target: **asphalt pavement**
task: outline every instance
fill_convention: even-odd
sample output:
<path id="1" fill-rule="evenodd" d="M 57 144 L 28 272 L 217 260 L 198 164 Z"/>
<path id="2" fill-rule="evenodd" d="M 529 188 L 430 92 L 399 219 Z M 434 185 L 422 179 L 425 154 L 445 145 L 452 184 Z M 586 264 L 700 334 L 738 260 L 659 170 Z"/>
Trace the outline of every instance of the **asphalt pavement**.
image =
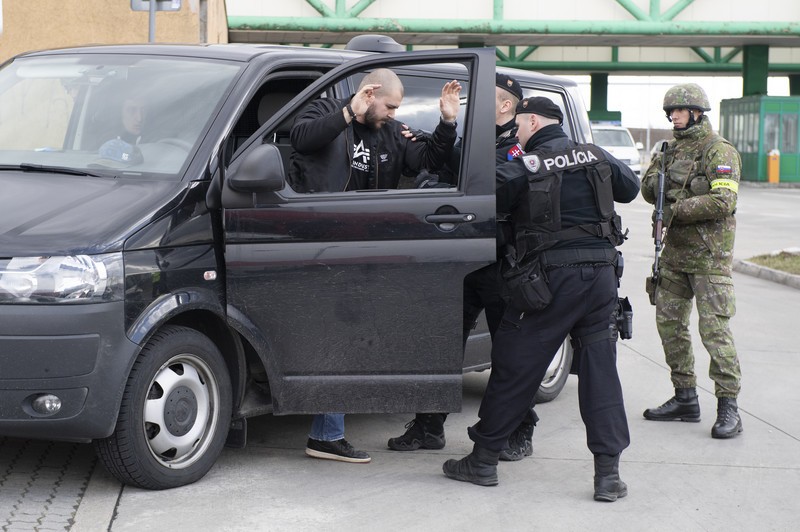
<path id="1" fill-rule="evenodd" d="M 472 448 L 465 429 L 474 422 L 489 372 L 465 375 L 463 412 L 451 414 L 446 423 L 447 445 L 443 450 L 400 453 L 387 450 L 386 440 L 401 433 L 410 415 L 347 415 L 347 438 L 374 458 L 370 464 L 348 464 L 308 458 L 303 452 L 311 416 L 264 416 L 250 420 L 247 448 L 225 450 L 210 474 L 193 485 L 166 491 L 148 491 L 120 485 L 97 464 L 88 445 L 0 439 L 0 527 L 4 530 L 51 530 L 96 531 L 159 530 L 290 531 L 407 529 L 432 531 L 473 530 L 782 531 L 797 530 L 797 501 L 800 497 L 800 393 L 800 354 L 794 334 L 800 310 L 800 291 L 776 279 L 743 271 L 739 263 L 755 255 L 800 246 L 800 188 L 763 187 L 744 183 L 740 189 L 735 278 L 738 312 L 731 324 L 742 364 L 743 380 L 739 402 L 744 434 L 729 441 L 709 437 L 716 412 L 713 383 L 707 376 L 709 358 L 692 324 L 702 417 L 701 423 L 645 422 L 641 411 L 664 402 L 673 392 L 644 285 L 652 260 L 649 219 L 651 208 L 640 199 L 619 209 L 632 235 L 622 248 L 627 264 L 620 294 L 629 296 L 634 306 L 634 338 L 618 343 L 618 361 L 633 442 L 621 458 L 620 472 L 629 487 L 629 496 L 612 504 L 592 501 L 593 467 L 577 405 L 577 380 L 573 375 L 556 401 L 536 407 L 541 419 L 535 431 L 533 456 L 514 463 L 499 464 L 500 486 L 487 488 L 445 479 L 440 468 L 445 459 L 464 456 Z"/>

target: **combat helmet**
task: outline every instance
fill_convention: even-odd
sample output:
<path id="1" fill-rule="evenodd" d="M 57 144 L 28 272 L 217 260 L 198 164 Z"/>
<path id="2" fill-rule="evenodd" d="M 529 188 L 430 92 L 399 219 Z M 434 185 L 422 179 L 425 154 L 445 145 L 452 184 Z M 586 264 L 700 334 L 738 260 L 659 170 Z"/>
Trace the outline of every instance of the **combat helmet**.
<path id="1" fill-rule="evenodd" d="M 672 87 L 666 92 L 663 102 L 663 108 L 669 117 L 670 110 L 677 108 L 697 109 L 703 111 L 709 111 L 710 107 L 708 98 L 704 90 L 698 85 L 694 83 L 678 84 Z"/>

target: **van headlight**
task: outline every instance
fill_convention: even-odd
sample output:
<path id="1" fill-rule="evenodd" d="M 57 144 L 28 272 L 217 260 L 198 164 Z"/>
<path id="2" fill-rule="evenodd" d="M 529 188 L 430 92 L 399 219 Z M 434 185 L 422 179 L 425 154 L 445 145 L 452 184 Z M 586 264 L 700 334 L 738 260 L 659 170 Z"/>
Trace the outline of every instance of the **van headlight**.
<path id="1" fill-rule="evenodd" d="M 121 300 L 123 293 L 123 262 L 121 253 L 110 254 L 39 257 L 16 257 L 8 259 L 0 259 L 0 303 L 91 303 Z"/>

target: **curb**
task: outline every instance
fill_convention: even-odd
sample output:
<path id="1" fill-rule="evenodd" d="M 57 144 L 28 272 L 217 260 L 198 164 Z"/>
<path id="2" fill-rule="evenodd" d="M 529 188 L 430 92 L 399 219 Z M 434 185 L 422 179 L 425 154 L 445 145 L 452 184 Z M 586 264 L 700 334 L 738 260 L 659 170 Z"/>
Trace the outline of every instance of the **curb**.
<path id="1" fill-rule="evenodd" d="M 733 259 L 733 271 L 760 278 L 766 280 L 786 285 L 796 289 L 800 289 L 800 275 L 795 275 L 755 264 L 751 262 Z"/>

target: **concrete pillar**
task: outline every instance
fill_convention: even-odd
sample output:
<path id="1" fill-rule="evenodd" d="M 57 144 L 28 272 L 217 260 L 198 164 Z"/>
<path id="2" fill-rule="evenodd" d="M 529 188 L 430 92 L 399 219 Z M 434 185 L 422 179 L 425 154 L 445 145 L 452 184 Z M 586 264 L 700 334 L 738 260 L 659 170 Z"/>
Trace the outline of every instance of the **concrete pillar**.
<path id="1" fill-rule="evenodd" d="M 745 45 L 743 51 L 743 96 L 760 95 L 767 95 L 768 76 L 769 64 L 769 49 L 768 45 Z"/>
<path id="2" fill-rule="evenodd" d="M 607 107 L 608 85 L 608 73 L 591 73 L 591 94 L 590 109 L 588 113 L 591 121 L 604 121 L 621 122 L 621 112 L 617 111 L 609 111 Z"/>

